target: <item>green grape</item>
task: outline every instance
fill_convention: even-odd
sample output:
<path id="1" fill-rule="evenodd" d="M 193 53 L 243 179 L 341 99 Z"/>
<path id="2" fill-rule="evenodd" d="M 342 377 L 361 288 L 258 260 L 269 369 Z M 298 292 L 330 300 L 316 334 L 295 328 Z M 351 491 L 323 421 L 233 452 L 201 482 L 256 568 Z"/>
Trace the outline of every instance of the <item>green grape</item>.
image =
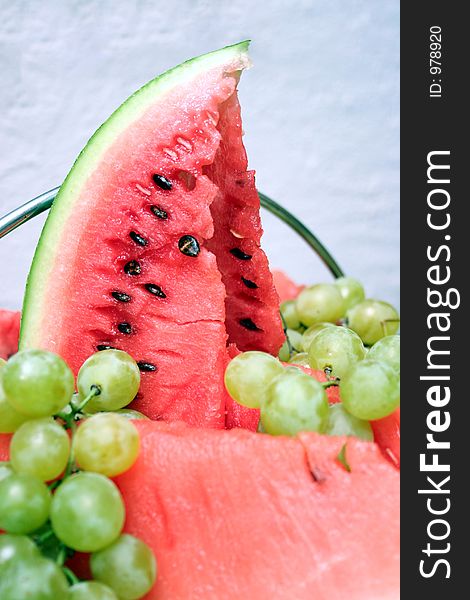
<path id="1" fill-rule="evenodd" d="M 138 391 L 140 383 L 140 372 L 136 362 L 130 355 L 123 351 L 111 349 L 99 352 L 89 357 L 80 368 L 77 379 L 77 386 L 81 401 L 88 396 L 93 385 L 97 386 L 100 390 L 100 394 L 92 398 L 86 405 L 86 412 L 114 411 L 128 405 L 134 398 Z"/>
<path id="2" fill-rule="evenodd" d="M 368 358 L 375 360 L 386 362 L 400 374 L 400 335 L 390 335 L 392 336 L 387 336 L 381 339 L 371 347 L 368 353 Z"/>
<path id="3" fill-rule="evenodd" d="M 335 325 L 331 323 L 318 323 L 311 326 L 306 330 L 304 332 L 302 337 L 301 348 L 302 351 L 308 353 L 311 343 L 314 337 L 322 330 L 329 327 L 335 327 Z"/>
<path id="4" fill-rule="evenodd" d="M 97 581 L 82 581 L 82 582 L 75 584 L 69 588 L 67 600 L 118 600 L 118 597 L 112 589 L 106 585 Z"/>
<path id="5" fill-rule="evenodd" d="M 238 403 L 251 408 L 259 408 L 262 402 L 268 384 L 279 374 L 283 372 L 283 366 L 277 359 L 270 355 L 262 352 L 254 351 L 250 351 L 240 354 L 232 359 L 228 365 L 225 372 L 225 385 L 228 392 L 233 399 Z"/>
<path id="6" fill-rule="evenodd" d="M 301 322 L 307 326 L 322 322 L 330 322 L 335 323 L 345 314 L 345 308 L 343 298 L 338 288 L 333 284 L 317 284 L 302 290 L 296 300 L 296 306 L 298 315 Z"/>
<path id="7" fill-rule="evenodd" d="M 288 343 L 286 339 L 281 347 L 278 354 L 278 359 L 283 362 L 287 362 L 290 358 L 289 344 Z"/>
<path id="8" fill-rule="evenodd" d="M 265 401 L 261 408 L 261 420 L 264 430 L 268 433 L 274 435 L 295 435 L 301 431 L 310 431 L 323 432 L 327 424 L 328 414 L 328 403 L 325 391 L 321 383 L 297 369 L 286 369 L 284 373 L 275 378 L 267 388 Z"/>
<path id="9" fill-rule="evenodd" d="M 300 352 L 302 353 L 297 353 L 292 356 L 289 361 L 290 364 L 292 364 L 304 366 L 309 367 L 308 353 L 304 352 Z"/>
<path id="10" fill-rule="evenodd" d="M 383 337 L 395 334 L 399 328 L 399 315 L 393 306 L 386 302 L 368 299 L 352 307 L 347 313 L 348 325 L 353 330 L 360 336 L 365 344 L 370 345 L 374 344 Z"/>
<path id="11" fill-rule="evenodd" d="M 3 390 L 2 380 L 2 376 L 0 372 L 0 433 L 12 433 L 23 423 L 29 418 L 25 415 L 15 410 L 7 400 L 6 396 Z"/>
<path id="12" fill-rule="evenodd" d="M 340 384 L 340 391 L 344 408 L 351 414 L 360 419 L 369 420 L 380 419 L 392 413 L 400 404 L 400 384 L 399 377 L 395 370 L 387 364 L 373 360 L 365 359 L 352 367 Z"/>
<path id="13" fill-rule="evenodd" d="M 335 284 L 338 288 L 343 298 L 345 310 L 348 310 L 365 299 L 365 292 L 363 286 L 357 279 L 350 277 L 341 277 L 335 280 Z"/>
<path id="14" fill-rule="evenodd" d="M 92 555 L 90 563 L 92 573 L 95 579 L 100 581 L 113 589 L 121 600 L 135 600 L 145 595 L 152 587 L 156 580 L 157 570 L 156 560 L 151 549 L 141 540 L 129 534 L 123 534 L 112 544 L 106 548 Z"/>
<path id="15" fill-rule="evenodd" d="M 3 385 L 6 398 L 15 410 L 30 417 L 45 417 L 56 413 L 68 403 L 74 390 L 74 380 L 73 375 L 66 363 L 56 354 L 42 350 L 25 350 L 17 353 L 10 358 L 3 370 Z"/>
<path id="16" fill-rule="evenodd" d="M 315 336 L 310 345 L 309 354 L 309 360 L 311 368 L 321 370 L 330 369 L 332 376 L 341 378 L 354 363 L 363 359 L 366 353 L 362 342 L 358 335 L 348 328 L 336 326 L 323 329 Z"/>
<path id="17" fill-rule="evenodd" d="M 75 459 L 79 467 L 86 471 L 93 471 L 111 477 L 122 473 L 130 468 L 138 457 L 140 442 L 139 433 L 131 421 L 124 416 L 111 413 L 99 413 L 84 421 L 77 431 L 74 440 L 74 449 Z"/>
<path id="18" fill-rule="evenodd" d="M 289 341 L 293 351 L 297 352 L 301 351 L 303 335 L 299 332 L 291 329 L 287 329 L 286 334 L 289 339 Z"/>
<path id="19" fill-rule="evenodd" d="M 72 476 L 65 480 L 58 488 L 53 497 L 50 514 L 53 531 L 59 539 L 72 549 L 83 552 L 93 552 L 106 546 L 116 539 L 120 533 L 124 522 L 125 510 L 123 500 L 117 487 L 111 480 L 100 474 L 83 472 Z"/>
<path id="20" fill-rule="evenodd" d="M 291 363 L 284 368 L 284 373 L 292 373 L 296 374 L 301 373 L 305 373 L 298 365 L 294 364 Z"/>
<path id="21" fill-rule="evenodd" d="M 329 413 L 328 424 L 325 433 L 329 435 L 338 436 L 354 436 L 367 441 L 373 441 L 374 438 L 372 429 L 370 423 L 366 420 L 359 419 L 347 412 L 341 403 L 338 403 L 330 406 Z"/>
<path id="22" fill-rule="evenodd" d="M 51 418 L 44 418 L 27 421 L 13 435 L 10 445 L 10 460 L 15 472 L 33 475 L 44 481 L 49 481 L 58 477 L 65 470 L 70 452 L 70 443 L 69 438 L 64 428 Z"/>
<path id="23" fill-rule="evenodd" d="M 281 314 L 285 323 L 285 327 L 294 330 L 298 329 L 301 325 L 297 312 L 296 305 L 294 300 L 288 300 L 281 303 L 280 308 Z"/>
<path id="24" fill-rule="evenodd" d="M 2 369 L 6 364 L 6 360 L 5 360 L 2 358 L 0 358 L 0 372 Z"/>
<path id="25" fill-rule="evenodd" d="M 0 481 L 1 481 L 12 474 L 14 472 L 9 462 L 4 461 L 0 461 Z"/>
<path id="26" fill-rule="evenodd" d="M 115 414 L 121 415 L 127 418 L 127 419 L 136 420 L 151 420 L 146 415 L 138 411 L 133 409 L 124 408 L 115 411 Z"/>
<path id="27" fill-rule="evenodd" d="M 0 528 L 10 533 L 23 534 L 30 533 L 37 529 L 45 523 L 49 515 L 51 500 L 50 492 L 45 484 L 37 478 L 22 474 L 14 473 L 0 481 Z"/>
<path id="28" fill-rule="evenodd" d="M 2 571 L 6 566 L 12 562 L 26 561 L 32 558 L 41 556 L 40 555 L 39 549 L 29 537 L 22 535 L 0 534 L 0 580 L 2 575 Z"/>
<path id="29" fill-rule="evenodd" d="M 52 561 L 39 556 L 35 557 L 29 557 L 10 563 L 0 579 L 0 598 L 3 600 L 66 600 L 68 591 L 68 584 L 65 576 L 61 568 Z"/>
<path id="30" fill-rule="evenodd" d="M 286 340 L 279 351 L 279 355 L 278 356 L 281 361 L 285 362 L 289 361 L 291 355 L 290 350 L 294 352 L 298 352 L 301 350 L 302 340 L 302 334 L 296 330 L 287 329 L 286 334 Z M 288 337 L 289 343 L 287 340 Z"/>

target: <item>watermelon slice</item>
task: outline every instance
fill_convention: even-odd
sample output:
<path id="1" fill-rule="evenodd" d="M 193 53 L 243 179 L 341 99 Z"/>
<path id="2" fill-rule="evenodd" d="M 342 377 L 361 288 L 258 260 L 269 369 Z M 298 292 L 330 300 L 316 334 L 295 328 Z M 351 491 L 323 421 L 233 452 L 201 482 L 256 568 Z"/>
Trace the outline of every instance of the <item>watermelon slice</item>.
<path id="1" fill-rule="evenodd" d="M 384 454 L 396 467 L 400 468 L 400 408 L 397 408 L 394 413 L 384 418 L 375 421 L 371 421 L 371 425 L 374 433 L 374 440 L 379 446 Z"/>
<path id="2" fill-rule="evenodd" d="M 182 420 L 194 426 L 225 427 L 223 374 L 227 359 L 226 342 L 236 343 L 240 349 L 256 348 L 277 352 L 283 340 L 278 303 L 266 257 L 260 248 L 259 202 L 254 185 L 254 175 L 247 167 L 236 88 L 241 70 L 248 66 L 247 41 L 189 61 L 158 77 L 128 99 L 92 137 L 63 184 L 51 210 L 35 254 L 26 290 L 20 348 L 39 347 L 60 353 L 75 372 L 91 353 L 111 346 L 127 351 L 137 360 L 142 372 L 142 384 L 134 406 L 154 419 Z"/>
<path id="3" fill-rule="evenodd" d="M 272 598 L 303 600 L 394 600 L 399 597 L 399 473 L 383 456 L 375 444 L 349 439 L 346 454 L 351 473 L 336 459 L 346 439 L 304 433 L 297 438 L 279 438 L 237 430 L 231 432 L 189 429 L 180 425 L 138 421 L 136 425 L 141 434 L 141 452 L 135 466 L 116 479 L 126 502 L 126 530 L 140 537 L 152 547 L 158 559 L 159 574 L 155 588 L 146 596 L 148 600 L 235 600 L 246 599 L 267 600 Z M 0 458 L 5 459 L 8 436 L 3 436 L 3 457 L 0 442 Z"/>
<path id="4" fill-rule="evenodd" d="M 205 167 L 205 172 L 219 189 L 211 208 L 216 225 L 213 237 L 208 242 L 208 248 L 216 255 L 218 264 L 227 293 L 226 302 L 226 324 L 229 341 L 237 346 L 241 351 L 260 350 L 273 354 L 277 353 L 284 340 L 280 325 L 279 311 L 273 300 L 279 301 L 273 286 L 273 281 L 266 256 L 259 246 L 262 232 L 259 211 L 259 200 L 252 171 L 247 171 L 247 159 L 241 137 L 242 125 L 237 95 L 233 93 L 221 107 L 219 125 L 222 138 L 213 163 Z M 270 330 L 272 335 L 262 335 Z"/>
<path id="5" fill-rule="evenodd" d="M 0 358 L 6 359 L 18 350 L 18 342 L 20 326 L 20 312 L 0 309 Z"/>
<path id="6" fill-rule="evenodd" d="M 279 296 L 280 302 L 295 299 L 299 294 L 305 286 L 296 284 L 287 274 L 280 270 L 273 270 L 272 273 L 274 284 L 277 292 Z"/>

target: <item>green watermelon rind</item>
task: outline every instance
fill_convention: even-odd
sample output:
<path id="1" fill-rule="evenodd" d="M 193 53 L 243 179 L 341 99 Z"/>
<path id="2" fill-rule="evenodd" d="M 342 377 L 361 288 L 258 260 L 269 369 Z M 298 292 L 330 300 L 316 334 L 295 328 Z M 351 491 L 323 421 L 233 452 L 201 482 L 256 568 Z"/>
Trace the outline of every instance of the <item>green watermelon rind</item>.
<path id="1" fill-rule="evenodd" d="M 36 336 L 36 328 L 40 327 L 40 319 L 36 318 L 43 310 L 47 310 L 47 282 L 53 266 L 53 258 L 58 250 L 55 241 L 58 232 L 67 221 L 74 206 L 74 198 L 78 197 L 81 189 L 106 151 L 123 131 L 168 92 L 177 86 L 188 84 L 199 75 L 219 66 L 227 65 L 233 72 L 247 68 L 251 65 L 248 53 L 249 39 L 191 59 L 167 71 L 153 79 L 128 98 L 96 131 L 81 152 L 63 183 L 48 216 L 35 252 L 27 283 L 24 297 L 19 348 L 34 347 Z"/>

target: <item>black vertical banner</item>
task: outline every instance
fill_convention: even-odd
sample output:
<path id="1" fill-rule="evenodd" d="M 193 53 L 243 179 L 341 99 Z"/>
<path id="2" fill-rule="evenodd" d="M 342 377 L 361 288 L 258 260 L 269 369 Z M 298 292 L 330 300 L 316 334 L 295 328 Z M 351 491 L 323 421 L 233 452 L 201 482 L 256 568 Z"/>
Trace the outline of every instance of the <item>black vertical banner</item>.
<path id="1" fill-rule="evenodd" d="M 450 599 L 470 597 L 467 540 L 470 536 L 470 387 L 466 381 L 470 373 L 470 325 L 467 317 L 470 262 L 469 192 L 465 188 L 470 175 L 470 154 L 466 141 L 470 135 L 469 103 L 467 97 L 469 28 L 463 13 L 465 3 L 428 0 L 424 2 L 403 2 L 401 6 L 401 147 L 402 299 L 401 303 L 402 363 L 402 491 L 401 495 L 402 539 L 401 558 L 402 598 Z"/>

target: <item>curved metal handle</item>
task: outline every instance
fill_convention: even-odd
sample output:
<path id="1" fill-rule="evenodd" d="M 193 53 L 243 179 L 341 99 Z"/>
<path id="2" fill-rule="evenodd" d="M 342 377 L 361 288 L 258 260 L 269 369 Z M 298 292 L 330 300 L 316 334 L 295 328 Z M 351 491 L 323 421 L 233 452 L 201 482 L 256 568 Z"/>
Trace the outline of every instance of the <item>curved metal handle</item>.
<path id="1" fill-rule="evenodd" d="M 263 193 L 259 192 L 260 205 L 276 216 L 293 229 L 316 253 L 335 278 L 345 275 L 331 254 L 315 235 L 300 221 L 291 213 Z M 57 193 L 60 187 L 56 187 L 44 193 L 29 201 L 0 218 L 0 239 L 24 223 L 50 208 Z"/>

